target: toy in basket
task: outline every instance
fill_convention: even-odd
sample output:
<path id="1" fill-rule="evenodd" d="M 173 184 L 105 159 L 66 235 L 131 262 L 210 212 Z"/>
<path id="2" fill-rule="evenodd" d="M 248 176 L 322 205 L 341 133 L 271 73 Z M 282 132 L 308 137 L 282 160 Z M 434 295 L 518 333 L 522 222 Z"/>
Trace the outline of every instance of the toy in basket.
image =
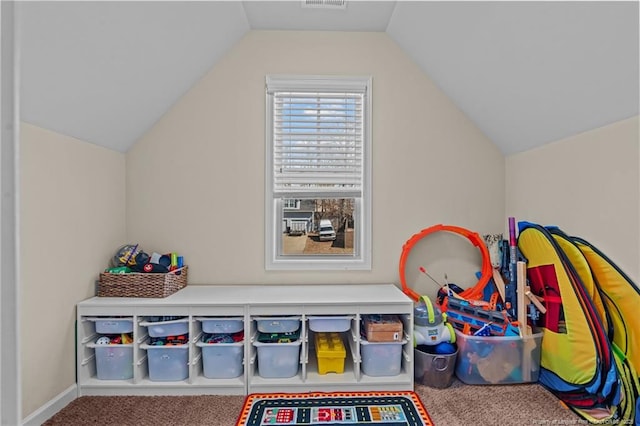
<path id="1" fill-rule="evenodd" d="M 183 267 L 166 273 L 124 273 L 126 274 L 104 272 L 100 274 L 98 289 L 98 297 L 128 297 L 151 298 L 164 298 L 187 286 L 188 277 L 188 266 Z"/>
<path id="2" fill-rule="evenodd" d="M 151 257 L 141 249 L 138 244 L 126 244 L 118 249 L 111 260 L 112 267 L 100 274 L 97 296 L 102 297 L 128 297 L 151 298 L 164 298 L 187 286 L 187 268 L 184 264 L 184 258 L 174 253 L 163 255 L 154 252 Z"/>

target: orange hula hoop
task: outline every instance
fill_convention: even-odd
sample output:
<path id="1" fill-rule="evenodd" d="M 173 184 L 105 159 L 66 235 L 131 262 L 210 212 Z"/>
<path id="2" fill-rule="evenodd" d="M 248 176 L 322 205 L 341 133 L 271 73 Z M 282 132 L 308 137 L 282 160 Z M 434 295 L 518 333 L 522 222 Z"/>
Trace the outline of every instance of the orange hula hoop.
<path id="1" fill-rule="evenodd" d="M 484 288 L 492 277 L 493 271 L 488 250 L 484 241 L 479 234 L 457 226 L 438 224 L 425 229 L 417 233 L 407 240 L 403 246 L 399 264 L 399 274 L 403 292 L 409 296 L 414 302 L 418 302 L 420 295 L 416 293 L 413 289 L 409 288 L 406 282 L 406 276 L 405 271 L 407 259 L 412 248 L 423 238 L 433 233 L 441 231 L 446 231 L 458 234 L 464 236 L 475 246 L 480 250 L 483 259 L 481 276 L 478 282 L 473 286 L 463 291 L 460 295 L 466 299 L 481 299 L 482 297 Z"/>

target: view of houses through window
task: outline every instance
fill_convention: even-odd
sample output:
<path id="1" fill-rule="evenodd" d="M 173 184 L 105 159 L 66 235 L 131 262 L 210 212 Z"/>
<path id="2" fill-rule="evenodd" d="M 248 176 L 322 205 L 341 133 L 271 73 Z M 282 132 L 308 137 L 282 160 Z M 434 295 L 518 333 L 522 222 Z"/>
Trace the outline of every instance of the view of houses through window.
<path id="1" fill-rule="evenodd" d="M 266 78 L 267 115 L 266 138 L 267 145 L 265 222 L 266 226 L 266 269 L 370 269 L 371 211 L 370 192 L 370 76 L 305 76 L 271 75 Z"/>
<path id="2" fill-rule="evenodd" d="M 285 199 L 282 203 L 282 244 L 283 254 L 289 255 L 304 254 L 326 255 L 345 254 L 350 255 L 354 253 L 354 220 L 355 200 L 351 198 L 331 199 L 321 198 L 319 199 Z"/>

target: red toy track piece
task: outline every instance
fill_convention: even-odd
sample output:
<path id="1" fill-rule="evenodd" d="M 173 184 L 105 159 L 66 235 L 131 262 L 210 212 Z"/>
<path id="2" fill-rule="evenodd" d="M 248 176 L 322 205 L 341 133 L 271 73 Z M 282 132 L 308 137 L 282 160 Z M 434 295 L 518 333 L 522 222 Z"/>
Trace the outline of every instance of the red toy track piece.
<path id="1" fill-rule="evenodd" d="M 415 291 L 407 286 L 405 269 L 408 256 L 412 248 L 423 238 L 433 233 L 440 231 L 446 231 L 456 233 L 465 237 L 475 246 L 481 251 L 483 262 L 482 267 L 481 276 L 477 284 L 463 291 L 460 296 L 466 299 L 481 299 L 483 294 L 483 289 L 492 277 L 492 267 L 488 250 L 481 236 L 464 228 L 450 225 L 438 224 L 425 229 L 414 235 L 404 244 L 399 264 L 399 274 L 403 292 L 417 302 L 420 297 Z"/>

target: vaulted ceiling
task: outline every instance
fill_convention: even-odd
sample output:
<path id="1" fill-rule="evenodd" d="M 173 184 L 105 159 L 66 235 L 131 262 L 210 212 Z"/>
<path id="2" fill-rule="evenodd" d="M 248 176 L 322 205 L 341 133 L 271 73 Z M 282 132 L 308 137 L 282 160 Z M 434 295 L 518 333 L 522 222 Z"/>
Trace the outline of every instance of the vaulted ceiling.
<path id="1" fill-rule="evenodd" d="M 21 120 L 124 153 L 249 30 L 385 31 L 507 156 L 639 114 L 639 10 L 637 1 L 498 2 L 470 1 L 347 1 L 345 8 L 324 9 L 303 7 L 302 0 L 282 1 L 227 1 L 59 2 L 18 2 L 17 15 L 20 61 Z"/>

